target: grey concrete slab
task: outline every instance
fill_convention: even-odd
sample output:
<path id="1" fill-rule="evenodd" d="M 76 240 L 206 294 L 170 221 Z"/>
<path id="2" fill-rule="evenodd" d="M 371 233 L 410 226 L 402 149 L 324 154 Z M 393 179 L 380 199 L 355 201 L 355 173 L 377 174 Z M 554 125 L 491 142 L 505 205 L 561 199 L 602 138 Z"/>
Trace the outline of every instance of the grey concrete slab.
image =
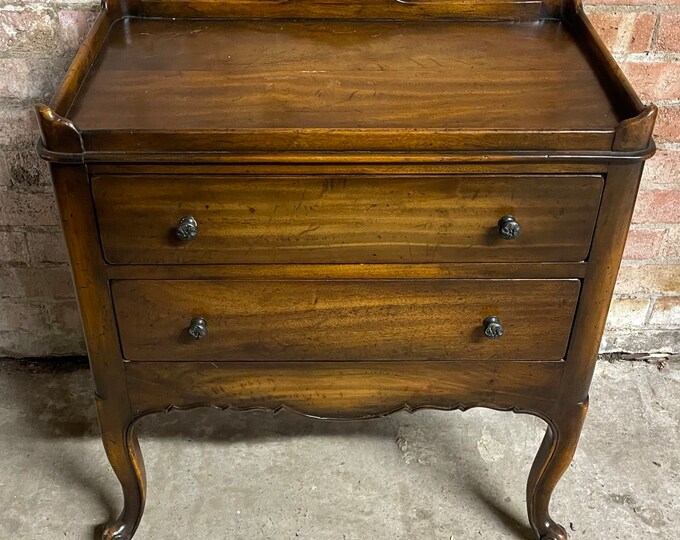
<path id="1" fill-rule="evenodd" d="M 400 539 L 531 539 L 524 507 L 524 483 L 545 426 L 534 417 L 476 409 L 464 413 L 427 411 L 362 422 L 322 422 L 286 414 L 236 413 L 204 409 L 153 416 L 141 422 L 140 436 L 146 460 L 149 485 L 147 510 L 136 538 L 140 540 L 202 539 L 361 540 Z M 572 539 L 644 540 L 677 538 L 680 532 L 680 364 L 672 363 L 664 370 L 642 362 L 600 362 L 592 389 L 591 410 L 575 460 L 555 493 L 553 515 L 571 530 Z M 120 508 L 120 489 L 109 467 L 98 436 L 88 370 L 80 368 L 54 370 L 30 369 L 14 361 L 0 362 L 0 539 L 92 539 L 96 527 Z"/>

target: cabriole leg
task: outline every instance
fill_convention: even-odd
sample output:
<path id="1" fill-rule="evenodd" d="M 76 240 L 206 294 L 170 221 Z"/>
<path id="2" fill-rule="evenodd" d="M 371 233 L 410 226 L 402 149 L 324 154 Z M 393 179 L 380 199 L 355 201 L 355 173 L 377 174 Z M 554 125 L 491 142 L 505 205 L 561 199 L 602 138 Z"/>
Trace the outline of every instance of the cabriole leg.
<path id="1" fill-rule="evenodd" d="M 551 416 L 548 428 L 531 470 L 527 486 L 527 504 L 530 523 L 538 540 L 566 540 L 568 536 L 565 529 L 551 518 L 549 512 L 549 507 L 552 494 L 558 482 L 570 464 L 576 449 L 588 407 L 588 401 L 563 408 L 555 416 Z"/>
<path id="2" fill-rule="evenodd" d="M 140 522 L 144 509 L 146 494 L 146 482 L 144 465 L 142 456 L 135 430 L 134 418 L 115 409 L 120 404 L 108 404 L 103 400 L 97 399 L 97 409 L 104 447 L 109 460 L 123 490 L 124 504 L 123 509 L 119 517 L 115 520 L 106 524 L 102 536 L 102 540 L 131 540 Z"/>

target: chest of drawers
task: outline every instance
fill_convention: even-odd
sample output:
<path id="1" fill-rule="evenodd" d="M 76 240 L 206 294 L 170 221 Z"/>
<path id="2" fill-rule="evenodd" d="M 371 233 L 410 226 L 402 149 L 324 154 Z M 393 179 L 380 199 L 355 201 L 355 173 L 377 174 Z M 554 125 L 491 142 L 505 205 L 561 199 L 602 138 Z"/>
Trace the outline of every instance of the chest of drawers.
<path id="1" fill-rule="evenodd" d="M 73 270 L 94 380 L 97 408 L 105 449 L 124 491 L 124 511 L 104 529 L 103 539 L 131 539 L 141 519 L 147 487 L 134 424 L 142 416 L 179 407 L 284 410 L 321 418 L 368 418 L 423 408 L 464 409 L 478 406 L 537 415 L 548 427 L 527 483 L 529 522 L 539 540 L 565 540 L 567 532 L 548 515 L 551 494 L 573 456 L 587 408 L 589 386 L 645 159 L 654 152 L 651 134 L 657 110 L 639 100 L 574 0 L 482 1 L 305 0 L 277 2 L 242 0 L 109 0 L 105 4 L 51 104 L 36 107 L 42 136 L 37 148 L 50 165 Z"/>

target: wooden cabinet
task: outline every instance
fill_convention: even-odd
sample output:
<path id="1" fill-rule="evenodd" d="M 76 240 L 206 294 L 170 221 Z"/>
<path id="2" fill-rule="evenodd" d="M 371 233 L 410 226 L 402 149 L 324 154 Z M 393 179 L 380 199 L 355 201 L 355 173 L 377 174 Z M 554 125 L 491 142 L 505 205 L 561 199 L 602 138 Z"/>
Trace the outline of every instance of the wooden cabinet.
<path id="1" fill-rule="evenodd" d="M 401 410 L 491 408 L 537 415 L 549 426 L 526 487 L 529 522 L 538 540 L 564 540 L 567 532 L 548 515 L 550 497 L 575 450 L 588 404 L 588 390 L 645 159 L 655 152 L 651 133 L 657 108 L 642 104 L 574 0 L 514 1 L 299 0 L 295 2 L 252 2 L 248 0 L 108 0 L 49 106 L 36 107 L 42 135 L 38 151 L 50 164 L 83 319 L 105 449 L 123 489 L 125 504 L 120 517 L 105 525 L 103 540 L 131 539 L 142 516 L 146 486 L 134 425 L 141 416 L 180 407 L 286 410 L 321 418 L 371 418 Z"/>

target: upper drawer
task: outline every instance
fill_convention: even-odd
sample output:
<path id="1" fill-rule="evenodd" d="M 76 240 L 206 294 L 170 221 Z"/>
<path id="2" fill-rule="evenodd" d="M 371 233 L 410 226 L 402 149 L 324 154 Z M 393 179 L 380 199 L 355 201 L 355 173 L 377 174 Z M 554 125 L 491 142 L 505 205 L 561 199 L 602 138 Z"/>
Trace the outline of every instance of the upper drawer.
<path id="1" fill-rule="evenodd" d="M 105 258 L 112 264 L 283 263 L 372 263 L 581 261 L 587 257 L 603 187 L 603 177 L 583 175 L 521 176 L 289 176 L 285 177 L 124 175 L 93 177 L 92 186 Z M 499 219 L 512 215 L 520 226 L 519 236 L 509 240 L 500 236 Z M 197 225 L 185 227 L 184 232 L 197 233 L 191 240 L 177 239 L 179 221 L 190 215 Z"/>

